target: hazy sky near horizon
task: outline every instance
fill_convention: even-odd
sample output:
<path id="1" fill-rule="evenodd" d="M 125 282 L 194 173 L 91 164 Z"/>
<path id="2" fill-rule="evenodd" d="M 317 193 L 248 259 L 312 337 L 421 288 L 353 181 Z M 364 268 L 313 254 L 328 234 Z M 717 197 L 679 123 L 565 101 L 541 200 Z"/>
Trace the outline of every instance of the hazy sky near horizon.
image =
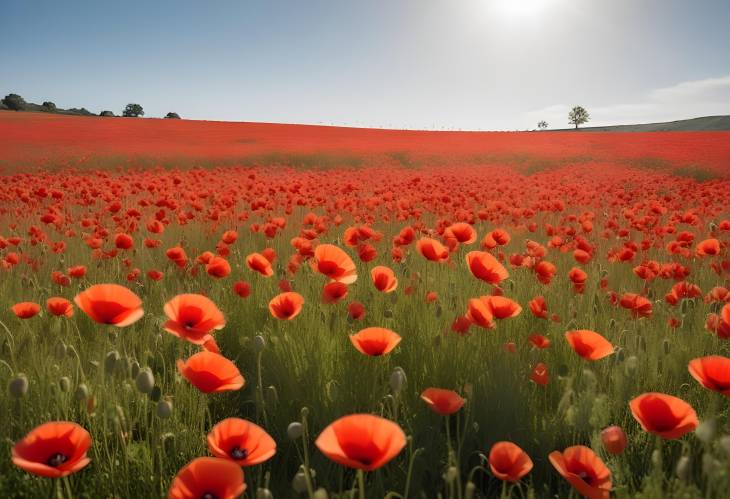
<path id="1" fill-rule="evenodd" d="M 147 116 L 159 117 L 172 110 L 190 119 L 328 124 L 398 128 L 508 130 L 534 128 L 538 120 L 546 119 L 552 128 L 566 128 L 568 107 L 578 103 L 589 110 L 594 125 L 663 121 L 730 112 L 730 0 L 400 0 L 212 1 L 169 0 L 116 2 L 4 0 L 0 22 L 0 94 L 18 93 L 31 102 L 53 101 L 60 107 L 85 107 L 94 112 L 109 109 L 118 114 L 129 101 L 143 104 Z"/>

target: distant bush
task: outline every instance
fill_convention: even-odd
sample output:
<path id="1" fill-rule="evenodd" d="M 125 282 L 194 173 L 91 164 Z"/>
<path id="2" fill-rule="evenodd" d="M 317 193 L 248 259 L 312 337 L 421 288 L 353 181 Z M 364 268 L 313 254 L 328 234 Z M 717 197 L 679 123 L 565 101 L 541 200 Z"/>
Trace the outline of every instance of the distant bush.
<path id="1" fill-rule="evenodd" d="M 44 102 L 43 102 L 42 106 L 46 111 L 51 112 L 56 112 L 57 109 L 56 104 L 50 101 L 46 101 Z"/>
<path id="2" fill-rule="evenodd" d="M 92 116 L 93 114 L 85 108 L 81 107 L 83 108 L 71 108 L 65 111 L 68 113 L 71 114 L 87 116 Z"/>
<path id="3" fill-rule="evenodd" d="M 20 111 L 26 108 L 27 103 L 20 95 L 14 94 L 8 94 L 2 101 L 3 103 L 8 109 L 16 111 Z"/>
<path id="4" fill-rule="evenodd" d="M 127 117 L 133 117 L 144 116 L 143 106 L 135 103 L 129 103 L 123 111 L 122 116 Z"/>
<path id="5" fill-rule="evenodd" d="M 108 110 L 105 110 L 101 112 L 99 116 L 106 117 L 113 117 L 115 116 L 113 112 Z"/>
<path id="6" fill-rule="evenodd" d="M 166 116 L 164 117 L 167 119 L 180 119 L 180 117 L 178 113 L 174 112 L 168 112 Z"/>

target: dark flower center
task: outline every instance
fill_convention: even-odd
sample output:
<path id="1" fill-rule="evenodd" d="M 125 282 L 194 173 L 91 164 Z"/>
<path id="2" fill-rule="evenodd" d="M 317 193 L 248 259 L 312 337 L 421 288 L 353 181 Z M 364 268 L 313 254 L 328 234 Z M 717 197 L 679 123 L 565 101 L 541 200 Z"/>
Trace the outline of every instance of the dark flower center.
<path id="1" fill-rule="evenodd" d="M 217 497 L 215 494 L 208 492 L 206 492 L 200 496 L 200 499 L 217 499 Z"/>
<path id="2" fill-rule="evenodd" d="M 48 459 L 46 463 L 50 466 L 53 467 L 57 467 L 61 465 L 67 461 L 69 457 L 61 453 L 56 453 L 51 456 Z"/>
<path id="3" fill-rule="evenodd" d="M 581 471 L 581 472 L 577 474 L 586 484 L 591 485 L 593 479 L 594 478 L 584 471 Z"/>
<path id="4" fill-rule="evenodd" d="M 232 457 L 237 460 L 245 459 L 248 455 L 248 451 L 245 449 L 241 449 L 240 447 L 236 446 L 230 452 L 231 457 Z"/>

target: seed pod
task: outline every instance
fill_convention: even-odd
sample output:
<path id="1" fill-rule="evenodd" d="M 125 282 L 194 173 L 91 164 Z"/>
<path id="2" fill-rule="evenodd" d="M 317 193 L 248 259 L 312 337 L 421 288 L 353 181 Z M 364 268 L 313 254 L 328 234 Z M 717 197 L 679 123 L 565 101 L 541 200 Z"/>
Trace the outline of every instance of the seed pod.
<path id="1" fill-rule="evenodd" d="M 144 368 L 139 371 L 135 379 L 136 388 L 140 393 L 149 394 L 154 387 L 155 381 L 154 376 L 150 368 Z"/>
<path id="2" fill-rule="evenodd" d="M 121 359 L 119 353 L 115 350 L 108 352 L 105 358 L 104 365 L 105 374 L 109 375 L 114 374 L 117 362 Z"/>
<path id="3" fill-rule="evenodd" d="M 256 499 L 273 499 L 274 496 L 270 490 L 266 488 L 262 488 L 260 486 L 257 490 L 256 495 Z"/>
<path id="4" fill-rule="evenodd" d="M 157 416 L 163 419 L 168 419 L 172 414 L 173 407 L 171 401 L 166 400 L 162 400 L 157 403 L 156 412 Z"/>
<path id="5" fill-rule="evenodd" d="M 300 438 L 303 434 L 303 425 L 299 422 L 293 422 L 288 425 L 287 429 L 287 433 L 288 437 L 292 440 L 296 440 Z"/>
<path id="6" fill-rule="evenodd" d="M 176 442 L 176 437 L 174 433 L 168 432 L 161 435 L 161 443 L 163 450 L 168 456 L 172 456 L 175 452 Z"/>
<path id="7" fill-rule="evenodd" d="M 70 388 L 70 384 L 71 384 L 70 380 L 68 377 L 64 376 L 59 379 L 59 387 L 62 392 L 68 392 Z"/>
<path id="8" fill-rule="evenodd" d="M 328 495 L 327 491 L 323 488 L 318 488 L 314 493 L 314 499 L 328 499 Z"/>
<path id="9" fill-rule="evenodd" d="M 27 377 L 23 374 L 19 374 L 9 382 L 8 387 L 9 393 L 15 398 L 21 398 L 25 396 L 28 390 L 29 383 Z"/>
<path id="10" fill-rule="evenodd" d="M 89 396 L 89 390 L 86 384 L 82 383 L 80 383 L 77 387 L 75 391 L 74 398 L 78 401 L 82 401 L 86 400 Z"/>
<path id="11" fill-rule="evenodd" d="M 149 398 L 154 402 L 158 402 L 161 398 L 161 394 L 162 396 L 161 390 L 159 386 L 154 386 L 150 393 L 149 394 Z"/>
<path id="12" fill-rule="evenodd" d="M 298 471 L 295 475 L 292 481 L 292 488 L 299 494 L 304 494 L 307 490 L 307 479 L 303 471 Z"/>
<path id="13" fill-rule="evenodd" d="M 256 353 L 260 353 L 261 352 L 265 349 L 266 345 L 266 343 L 265 338 L 261 335 L 256 335 L 254 338 L 254 349 Z"/>

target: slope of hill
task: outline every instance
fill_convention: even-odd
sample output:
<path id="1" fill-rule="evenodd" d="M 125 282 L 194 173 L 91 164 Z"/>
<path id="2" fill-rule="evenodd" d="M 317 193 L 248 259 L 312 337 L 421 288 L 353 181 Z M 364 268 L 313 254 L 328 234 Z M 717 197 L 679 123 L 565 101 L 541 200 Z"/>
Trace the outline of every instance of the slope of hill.
<path id="1" fill-rule="evenodd" d="M 598 127 L 581 127 L 578 131 L 591 132 L 655 132 L 678 131 L 730 131 L 730 115 L 720 115 L 718 116 L 709 116 L 675 121 L 643 124 L 622 125 Z M 559 129 L 554 131 L 570 131 L 576 129 Z"/>

